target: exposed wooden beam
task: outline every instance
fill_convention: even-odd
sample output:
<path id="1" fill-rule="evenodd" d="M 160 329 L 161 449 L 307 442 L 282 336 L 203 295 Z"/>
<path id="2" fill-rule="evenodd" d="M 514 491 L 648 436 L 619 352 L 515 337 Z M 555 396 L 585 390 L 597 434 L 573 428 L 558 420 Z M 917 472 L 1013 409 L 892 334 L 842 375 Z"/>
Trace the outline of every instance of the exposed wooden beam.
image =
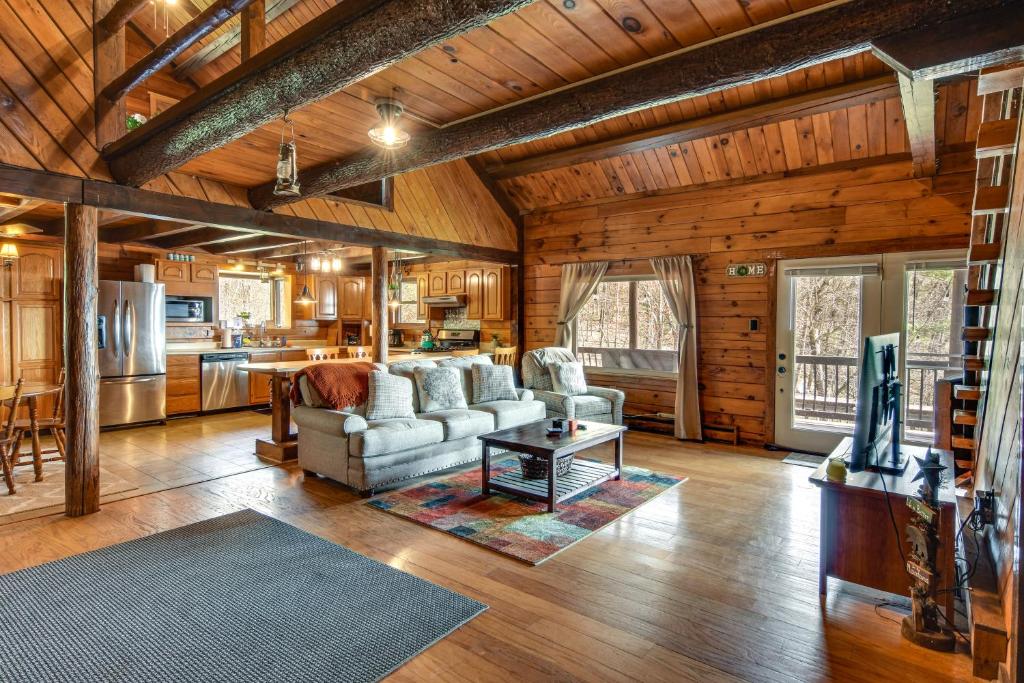
<path id="1" fill-rule="evenodd" d="M 902 73 L 898 75 L 902 105 L 916 177 L 933 176 L 936 171 L 935 108 L 935 95 L 934 82 L 930 80 L 913 81 Z"/>
<path id="2" fill-rule="evenodd" d="M 148 220 L 143 222 L 124 226 L 116 225 L 100 228 L 100 241 L 108 243 L 116 243 L 142 241 L 162 236 L 166 236 L 193 230 L 198 226 L 176 222 Z"/>
<path id="3" fill-rule="evenodd" d="M 111 97 L 103 91 L 106 86 L 125 71 L 125 37 L 124 22 L 119 20 L 110 22 L 111 26 L 118 26 L 112 30 L 107 27 L 107 22 L 101 21 L 124 4 L 124 0 L 94 0 L 93 7 L 94 28 L 93 33 L 93 73 L 95 141 L 98 149 L 122 137 L 126 130 L 126 111 L 123 93 Z"/>
<path id="4" fill-rule="evenodd" d="M 443 128 L 418 134 L 401 150 L 385 154 L 370 148 L 347 158 L 314 166 L 299 174 L 304 196 L 314 196 L 382 178 L 591 125 L 607 118 L 785 74 L 808 65 L 840 58 L 866 50 L 874 39 L 927 24 L 932 25 L 1010 1 L 1006 0 L 961 0 L 953 4 L 945 0 L 853 0 L 845 4 L 802 15 L 733 37 L 714 41 L 634 69 L 583 82 L 575 86 L 498 110 Z M 297 200 L 274 195 L 271 186 L 262 185 L 249 192 L 252 205 L 265 209 Z"/>
<path id="5" fill-rule="evenodd" d="M 485 169 L 481 161 L 476 157 L 466 157 L 468 165 L 491 195 L 495 201 L 519 230 L 523 227 L 523 220 L 518 207 L 501 186 L 496 182 L 494 177 Z"/>
<path id="6" fill-rule="evenodd" d="M 147 240 L 151 244 L 162 248 L 171 249 L 189 246 L 189 247 L 247 239 L 250 235 L 212 227 L 199 227 L 194 229 L 157 237 Z"/>
<path id="7" fill-rule="evenodd" d="M 150 4 L 150 0 L 117 0 L 117 2 L 111 3 L 107 3 L 108 7 L 99 22 L 103 29 L 110 33 L 116 33 L 126 25 L 136 13 L 137 13 L 143 8 Z"/>
<path id="8" fill-rule="evenodd" d="M 103 89 L 102 95 L 112 101 L 122 97 L 172 61 L 178 55 L 205 36 L 209 34 L 248 6 L 255 0 L 217 0 L 188 22 L 149 53 L 110 81 Z"/>
<path id="9" fill-rule="evenodd" d="M 65 490 L 66 514 L 72 518 L 99 511 L 99 399 L 97 329 L 98 246 L 97 237 L 97 208 L 69 203 L 66 207 L 64 320 L 66 384 L 66 447 Z"/>
<path id="10" fill-rule="evenodd" d="M 371 354 L 371 361 L 377 363 L 388 363 L 388 278 L 389 274 L 388 251 L 385 247 L 374 247 L 372 251 L 371 272 L 371 323 L 372 327 Z"/>
<path id="11" fill-rule="evenodd" d="M 7 222 L 25 214 L 35 209 L 44 204 L 44 201 L 24 198 L 13 198 L 17 201 L 13 203 L 5 203 L 0 206 L 0 221 Z"/>
<path id="12" fill-rule="evenodd" d="M 266 48 L 266 0 L 255 0 L 240 14 L 241 30 L 240 38 L 241 50 L 241 59 L 245 61 Z"/>
<path id="13" fill-rule="evenodd" d="M 393 194 L 393 178 L 387 178 L 366 184 L 343 189 L 325 196 L 326 199 L 337 199 L 345 202 L 359 204 L 390 211 L 394 211 Z"/>
<path id="14" fill-rule="evenodd" d="M 272 236 L 246 235 L 244 238 L 210 245 L 204 248 L 211 253 L 218 254 L 233 254 L 246 253 L 296 244 L 295 238 Z"/>
<path id="15" fill-rule="evenodd" d="M 1020 2 L 1007 4 L 1003 7 L 959 17 L 941 24 L 928 27 L 917 27 L 898 33 L 894 31 L 887 36 L 874 40 L 873 49 L 877 56 L 897 71 L 915 81 L 925 79 L 940 79 L 1024 59 L 1024 6 Z"/>
<path id="16" fill-rule="evenodd" d="M 564 150 L 536 155 L 512 162 L 487 166 L 486 171 L 496 179 L 515 177 L 613 157 L 745 129 L 879 101 L 897 96 L 899 92 L 897 81 L 893 76 L 885 75 L 815 90 L 788 97 L 774 99 L 734 110 L 666 125 Z"/>
<path id="17" fill-rule="evenodd" d="M 172 76 L 179 80 L 187 80 L 200 69 L 220 58 L 241 42 L 241 24 L 236 24 L 188 58 L 172 71 Z M 269 25 L 276 19 L 302 0 L 270 0 L 265 15 L 265 24 Z"/>
<path id="18" fill-rule="evenodd" d="M 83 203 L 83 179 L 42 171 L 0 164 L 0 184 L 5 194 L 37 199 L 58 203 Z"/>
<path id="19" fill-rule="evenodd" d="M 120 182 L 137 186 L 269 123 L 290 111 L 324 98 L 426 48 L 529 4 L 531 0 L 345 0 L 204 88 L 194 93 L 102 151 L 114 177 Z"/>

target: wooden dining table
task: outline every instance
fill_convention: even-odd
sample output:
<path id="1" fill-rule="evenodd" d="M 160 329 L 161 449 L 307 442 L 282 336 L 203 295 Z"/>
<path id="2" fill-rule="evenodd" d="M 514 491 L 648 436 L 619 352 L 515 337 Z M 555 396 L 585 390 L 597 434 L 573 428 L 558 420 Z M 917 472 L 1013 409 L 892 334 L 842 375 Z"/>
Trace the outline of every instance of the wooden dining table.
<path id="1" fill-rule="evenodd" d="M 43 463 L 48 461 L 43 459 L 43 455 L 60 452 L 56 449 L 43 450 L 41 446 L 38 409 L 39 399 L 48 395 L 56 394 L 62 390 L 61 385 L 41 383 L 37 384 L 25 383 L 22 389 L 22 397 L 27 405 L 29 417 L 29 431 L 31 435 L 32 457 L 35 479 L 38 482 L 43 480 Z M 20 454 L 16 452 L 13 457 L 12 465 L 19 465 Z"/>

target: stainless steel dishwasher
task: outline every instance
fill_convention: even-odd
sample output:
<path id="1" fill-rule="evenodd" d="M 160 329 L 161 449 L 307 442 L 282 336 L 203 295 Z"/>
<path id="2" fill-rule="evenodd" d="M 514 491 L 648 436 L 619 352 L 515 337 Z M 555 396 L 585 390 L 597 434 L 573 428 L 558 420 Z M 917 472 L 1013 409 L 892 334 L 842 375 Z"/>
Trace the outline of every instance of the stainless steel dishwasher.
<path id="1" fill-rule="evenodd" d="M 249 405 L 249 377 L 247 372 L 237 369 L 241 365 L 247 363 L 249 359 L 248 352 L 230 352 L 228 353 L 209 353 L 201 355 L 201 387 L 202 395 L 201 410 L 210 411 Z"/>

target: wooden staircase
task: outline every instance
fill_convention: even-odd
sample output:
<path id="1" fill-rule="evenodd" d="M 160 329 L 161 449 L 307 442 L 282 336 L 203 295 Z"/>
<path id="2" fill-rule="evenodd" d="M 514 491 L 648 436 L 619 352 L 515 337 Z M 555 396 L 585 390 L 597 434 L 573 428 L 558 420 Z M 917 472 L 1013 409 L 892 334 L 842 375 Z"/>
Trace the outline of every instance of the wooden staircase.
<path id="1" fill-rule="evenodd" d="M 984 97 L 984 107 L 976 147 L 977 183 L 972 212 L 973 216 L 962 332 L 963 352 L 962 359 L 963 377 L 953 386 L 950 399 L 951 419 L 948 444 L 954 452 L 957 486 L 972 486 L 984 408 L 984 393 L 996 317 L 995 308 L 998 303 L 1004 228 L 1008 213 L 1021 111 L 1023 69 L 1020 65 L 983 71 L 978 82 L 978 93 Z M 1016 86 L 1004 89 L 1009 83 Z M 1016 69 L 1020 74 L 1009 74 Z"/>

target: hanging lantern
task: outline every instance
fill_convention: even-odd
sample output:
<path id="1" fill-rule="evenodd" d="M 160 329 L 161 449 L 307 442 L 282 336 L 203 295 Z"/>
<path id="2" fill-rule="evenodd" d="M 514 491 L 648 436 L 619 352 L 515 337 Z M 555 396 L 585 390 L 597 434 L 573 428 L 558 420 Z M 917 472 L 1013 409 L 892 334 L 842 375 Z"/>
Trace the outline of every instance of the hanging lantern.
<path id="1" fill-rule="evenodd" d="M 258 268 L 259 279 L 261 283 L 265 283 L 269 282 L 270 278 L 269 272 L 266 267 L 261 264 L 257 266 Z"/>
<path id="2" fill-rule="evenodd" d="M 400 305 L 401 301 L 402 273 L 402 263 L 396 249 L 393 258 L 393 263 L 388 285 L 388 305 L 392 308 L 396 308 Z"/>
<path id="3" fill-rule="evenodd" d="M 306 243 L 303 241 L 303 258 L 297 261 L 296 265 L 298 272 L 303 273 L 303 285 L 299 294 L 294 300 L 294 303 L 301 304 L 308 304 L 315 303 L 315 300 L 310 291 L 307 284 L 303 266 L 305 257 L 305 251 Z"/>
<path id="4" fill-rule="evenodd" d="M 389 98 L 379 98 L 375 104 L 381 121 L 367 132 L 373 143 L 388 150 L 398 149 L 405 146 L 409 141 L 411 136 L 398 125 L 398 120 L 404 112 L 404 107 L 399 101 Z"/>
<path id="5" fill-rule="evenodd" d="M 294 197 L 300 196 L 300 185 L 298 177 L 296 144 L 295 139 L 294 126 L 286 115 L 283 120 L 279 153 L 279 159 L 277 165 L 277 178 L 273 191 L 274 195 Z M 290 127 L 291 137 L 290 141 L 285 141 L 285 125 Z"/>
<path id="6" fill-rule="evenodd" d="M 338 256 L 333 256 L 331 262 L 332 270 L 337 273 L 340 273 L 342 266 L 342 259 Z"/>
<path id="7" fill-rule="evenodd" d="M 322 266 L 321 259 L 319 254 L 313 254 L 309 260 L 309 267 L 311 271 L 318 272 L 320 271 Z"/>

